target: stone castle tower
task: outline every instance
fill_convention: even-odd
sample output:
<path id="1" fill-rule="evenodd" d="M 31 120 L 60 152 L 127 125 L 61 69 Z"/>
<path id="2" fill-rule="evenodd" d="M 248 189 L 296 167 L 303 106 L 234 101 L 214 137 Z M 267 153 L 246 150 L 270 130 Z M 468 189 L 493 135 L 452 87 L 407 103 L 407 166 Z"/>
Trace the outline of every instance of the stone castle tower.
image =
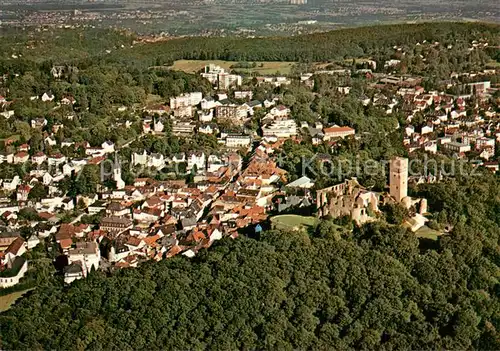
<path id="1" fill-rule="evenodd" d="M 390 194 L 397 202 L 401 202 L 407 196 L 408 186 L 408 159 L 406 158 L 396 157 L 391 160 L 390 165 Z"/>

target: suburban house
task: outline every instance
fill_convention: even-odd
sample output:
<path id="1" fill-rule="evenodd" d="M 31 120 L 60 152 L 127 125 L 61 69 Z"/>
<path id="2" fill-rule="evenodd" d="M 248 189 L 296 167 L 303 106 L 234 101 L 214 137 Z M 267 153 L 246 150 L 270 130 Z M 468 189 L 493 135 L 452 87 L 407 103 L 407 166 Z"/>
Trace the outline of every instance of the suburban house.
<path id="1" fill-rule="evenodd" d="M 41 98 L 42 101 L 45 102 L 50 102 L 54 100 L 54 95 L 51 93 L 44 93 Z"/>
<path id="2" fill-rule="evenodd" d="M 7 249 L 3 252 L 3 256 L 0 262 L 0 288 L 7 288 L 16 285 L 25 274 L 28 268 L 27 260 L 22 256 L 26 251 L 26 242 L 20 237 L 18 237 L 11 242 Z"/>
<path id="3" fill-rule="evenodd" d="M 21 152 L 23 151 L 16 153 L 14 156 L 13 163 L 15 164 L 19 164 L 27 162 L 29 159 L 29 154 L 26 152 Z"/>

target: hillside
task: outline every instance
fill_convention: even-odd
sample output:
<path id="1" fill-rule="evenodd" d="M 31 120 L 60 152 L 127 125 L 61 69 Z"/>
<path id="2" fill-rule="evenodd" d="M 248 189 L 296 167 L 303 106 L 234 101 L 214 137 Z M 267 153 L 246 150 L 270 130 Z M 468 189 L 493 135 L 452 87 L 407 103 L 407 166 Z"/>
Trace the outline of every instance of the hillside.
<path id="1" fill-rule="evenodd" d="M 227 239 L 191 259 L 180 257 L 118 272 L 107 278 L 101 271 L 66 288 L 48 282 L 0 316 L 2 349 L 197 349 L 396 349 L 498 349 L 500 345 L 498 330 L 500 321 L 498 250 L 500 231 L 498 180 L 485 173 L 480 183 L 473 179 L 424 186 L 421 190 L 435 209 L 456 214 L 460 217 L 452 233 L 428 248 L 406 229 L 381 223 L 365 226 L 340 239 L 334 232 L 337 225 L 324 220 L 310 237 L 305 231 L 291 232 L 267 231 L 259 239 Z"/>
<path id="2" fill-rule="evenodd" d="M 93 29 L 53 30 L 32 33 L 16 30 L 0 32 L 2 40 L 0 46 L 0 64 L 9 66 L 26 64 L 31 61 L 40 63 L 48 61 L 60 64 L 91 59 L 89 58 L 117 61 L 144 66 L 159 65 L 170 65 L 177 59 L 195 60 L 262 61 L 322 61 L 381 54 L 394 45 L 403 46 L 426 40 L 430 42 L 439 41 L 452 44 L 470 42 L 473 38 L 482 37 L 489 38 L 492 46 L 500 45 L 500 25 L 483 23 L 461 23 L 445 22 L 439 23 L 405 24 L 360 27 L 352 29 L 342 29 L 324 33 L 286 37 L 241 38 L 235 37 L 190 37 L 174 39 L 157 43 L 133 43 L 136 36 L 108 30 Z"/>

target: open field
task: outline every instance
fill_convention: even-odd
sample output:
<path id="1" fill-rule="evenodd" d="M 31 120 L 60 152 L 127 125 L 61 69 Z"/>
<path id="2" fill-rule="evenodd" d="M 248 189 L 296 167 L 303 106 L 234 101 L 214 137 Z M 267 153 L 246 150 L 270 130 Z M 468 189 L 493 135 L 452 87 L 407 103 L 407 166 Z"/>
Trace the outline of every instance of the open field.
<path id="1" fill-rule="evenodd" d="M 158 95 L 150 94 L 148 94 L 146 98 L 145 106 L 146 104 L 146 106 L 154 104 L 161 104 L 165 103 L 165 99 L 162 97 Z M 140 106 L 140 104 L 137 105 Z"/>
<path id="2" fill-rule="evenodd" d="M 500 62 L 499 62 L 492 60 L 490 61 L 486 64 L 486 66 L 487 68 L 492 69 L 499 69 L 500 67 Z"/>
<path id="3" fill-rule="evenodd" d="M 235 71 L 242 74 L 254 74 L 269 75 L 278 73 L 285 75 L 290 74 L 291 69 L 296 62 L 271 62 L 267 61 L 265 62 L 256 62 L 256 67 L 250 68 L 234 68 Z M 210 63 L 218 65 L 229 71 L 233 65 L 237 65 L 239 62 L 218 60 L 177 60 L 170 68 L 174 70 L 183 71 L 187 73 L 194 73 L 199 71 Z"/>
<path id="4" fill-rule="evenodd" d="M 415 235 L 419 238 L 424 238 L 432 240 L 437 240 L 441 233 L 426 226 L 424 226 L 415 232 Z"/>
<path id="5" fill-rule="evenodd" d="M 16 300 L 22 296 L 31 289 L 15 292 L 4 296 L 0 296 L 0 312 L 2 312 L 8 310 L 12 304 L 14 304 Z"/>
<path id="6" fill-rule="evenodd" d="M 279 215 L 271 218 L 272 225 L 278 229 L 291 229 L 303 227 L 311 227 L 315 225 L 318 221 L 318 219 L 314 217 L 308 217 L 296 215 Z"/>

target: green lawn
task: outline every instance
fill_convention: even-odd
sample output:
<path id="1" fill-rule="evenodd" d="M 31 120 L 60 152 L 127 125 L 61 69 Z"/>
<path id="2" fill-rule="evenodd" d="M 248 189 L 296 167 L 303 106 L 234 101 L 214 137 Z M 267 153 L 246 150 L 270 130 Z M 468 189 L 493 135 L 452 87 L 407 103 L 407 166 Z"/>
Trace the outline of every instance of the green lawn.
<path id="1" fill-rule="evenodd" d="M 488 69 L 496 69 L 500 68 L 500 62 L 498 62 L 494 60 L 490 60 L 486 65 Z"/>
<path id="2" fill-rule="evenodd" d="M 271 218 L 272 225 L 279 229 L 290 229 L 302 227 L 311 227 L 317 224 L 318 219 L 314 217 L 308 217 L 296 215 L 279 215 Z"/>
<path id="3" fill-rule="evenodd" d="M 161 97 L 162 96 L 152 94 L 148 94 L 147 98 L 146 99 L 146 106 L 154 104 L 165 104 L 165 98 Z M 140 104 L 137 105 L 140 106 Z"/>
<path id="4" fill-rule="evenodd" d="M 289 75 L 294 64 L 294 62 L 257 62 L 257 66 L 253 68 L 238 68 L 234 69 L 239 73 L 246 74 L 254 74 L 252 73 L 263 75 L 275 75 L 273 74 Z M 262 65 L 262 67 L 259 66 Z"/>
<path id="5" fill-rule="evenodd" d="M 437 240 L 441 233 L 428 227 L 425 225 L 415 232 L 415 235 L 419 238 L 424 238 L 432 240 Z"/>
<path id="6" fill-rule="evenodd" d="M 3 312 L 9 309 L 12 304 L 14 304 L 17 299 L 21 297 L 27 292 L 31 290 L 32 289 L 26 289 L 28 290 L 24 290 L 12 293 L 4 296 L 0 296 L 0 312 Z"/>

